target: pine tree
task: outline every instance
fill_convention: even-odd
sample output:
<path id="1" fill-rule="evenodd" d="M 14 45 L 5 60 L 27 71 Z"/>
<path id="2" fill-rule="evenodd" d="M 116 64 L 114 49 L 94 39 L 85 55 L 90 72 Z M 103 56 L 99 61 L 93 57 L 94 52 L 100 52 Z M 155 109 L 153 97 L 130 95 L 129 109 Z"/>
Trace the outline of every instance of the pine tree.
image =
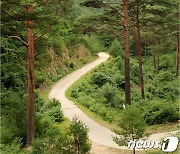
<path id="1" fill-rule="evenodd" d="M 118 145 L 126 145 L 131 141 L 136 141 L 143 137 L 146 129 L 146 124 L 141 114 L 141 111 L 137 108 L 134 106 L 130 106 L 125 110 L 124 111 L 122 115 L 120 123 L 119 121 L 119 126 L 120 126 L 122 130 L 120 131 L 116 131 L 116 132 L 119 136 L 114 138 L 114 139 Z M 133 154 L 135 154 L 135 147 L 133 150 Z"/>
<path id="2" fill-rule="evenodd" d="M 41 37 L 46 34 L 49 28 L 50 27 L 54 24 L 55 18 L 55 13 L 47 10 L 47 6 L 48 8 L 50 4 L 52 6 L 59 1 L 47 0 L 43 0 L 39 1 L 31 0 L 27 1 L 23 0 L 19 1 L 15 0 L 16 1 L 2 1 L 2 22 L 3 36 L 7 39 L 11 38 L 15 38 L 19 40 L 21 43 L 27 47 L 28 55 L 28 98 L 27 119 L 27 137 L 26 146 L 30 146 L 32 142 L 35 137 L 34 126 L 34 87 L 35 89 L 34 82 L 34 57 L 35 51 L 34 53 L 35 48 L 34 41 L 36 41 Z M 36 37 L 35 38 L 34 32 L 35 32 L 40 35 Z M 44 29 L 45 33 L 42 33 Z M 43 25 L 44 28 L 40 27 Z M 23 37 L 27 39 L 25 39 L 21 38 Z M 26 29 L 25 31 L 23 30 Z"/>
<path id="3" fill-rule="evenodd" d="M 160 55 L 164 52 L 165 48 L 167 52 L 167 50 L 172 50 L 176 45 L 177 40 L 176 38 L 178 31 L 178 26 L 179 24 L 177 18 L 178 20 L 178 2 L 177 0 L 167 1 L 163 0 L 159 0 L 155 1 L 151 0 L 147 2 L 149 3 L 145 3 L 144 7 L 142 7 L 141 12 L 141 29 L 144 36 L 149 43 L 147 43 L 152 55 L 154 56 L 154 62 L 155 70 L 158 72 L 160 68 L 159 66 L 160 64 Z M 176 69 L 177 71 L 177 66 Z"/>
<path id="4" fill-rule="evenodd" d="M 85 27 L 85 31 L 87 31 L 99 33 L 107 33 L 111 35 L 113 35 L 119 38 L 119 40 L 122 36 L 122 32 L 123 33 L 124 41 L 124 51 L 125 75 L 125 102 L 128 106 L 129 105 L 131 104 L 130 91 L 130 70 L 129 61 L 130 57 L 129 48 L 129 36 L 128 25 L 129 27 L 128 18 L 128 0 L 118 1 L 104 1 L 100 0 L 96 1 L 94 0 L 90 0 L 83 3 L 83 5 L 87 7 L 99 8 L 103 10 L 99 15 L 87 19 L 86 23 L 91 23 L 86 26 Z M 92 23 L 96 25 L 97 26 L 93 26 Z"/>
<path id="5" fill-rule="evenodd" d="M 130 95 L 130 72 L 129 61 L 130 57 L 129 46 L 129 41 L 128 26 L 128 0 L 123 0 L 123 8 L 124 24 L 124 41 L 125 57 L 125 101 L 129 106 L 131 102 Z"/>
<path id="6" fill-rule="evenodd" d="M 138 53 L 139 67 L 139 76 L 140 84 L 141 92 L 141 96 L 144 100 L 145 96 L 144 91 L 144 82 L 143 75 L 142 60 L 142 53 L 141 42 L 140 27 L 140 21 L 139 17 L 140 13 L 140 0 L 136 0 L 136 4 L 137 2 L 136 7 L 136 23 L 137 39 L 137 44 L 136 42 L 137 46 Z"/>

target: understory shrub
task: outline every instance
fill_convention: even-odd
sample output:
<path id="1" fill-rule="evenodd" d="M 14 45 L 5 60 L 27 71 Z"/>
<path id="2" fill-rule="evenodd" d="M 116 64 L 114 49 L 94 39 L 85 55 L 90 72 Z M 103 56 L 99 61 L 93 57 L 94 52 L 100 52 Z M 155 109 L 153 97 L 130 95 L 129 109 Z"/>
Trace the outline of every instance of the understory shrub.
<path id="1" fill-rule="evenodd" d="M 116 57 L 120 55 L 121 55 L 122 58 L 123 56 L 123 52 L 124 54 L 122 47 L 117 39 L 115 39 L 112 44 L 110 48 L 109 49 L 110 54 L 114 57 Z"/>
<path id="2" fill-rule="evenodd" d="M 105 50 L 104 46 L 103 46 L 95 35 L 89 36 L 86 35 L 84 38 L 86 47 L 92 52 L 95 53 L 101 52 L 105 51 Z"/>
<path id="3" fill-rule="evenodd" d="M 81 121 L 76 117 L 74 117 L 72 121 L 72 123 L 69 128 L 70 141 L 71 153 L 74 154 L 86 154 L 90 153 L 91 145 L 89 141 L 88 132 L 89 130 L 88 129 L 82 121 Z"/>
<path id="4" fill-rule="evenodd" d="M 121 97 L 122 97 L 120 93 L 120 89 L 119 91 L 118 88 L 114 86 L 113 86 L 108 83 L 109 84 L 105 84 L 102 88 L 99 89 L 99 94 L 106 98 L 107 102 L 106 104 L 110 106 L 111 107 L 116 108 L 120 108 L 118 107 L 122 106 L 123 101 L 122 101 Z"/>
<path id="5" fill-rule="evenodd" d="M 91 78 L 93 83 L 99 86 L 100 87 L 104 85 L 106 83 L 110 83 L 111 82 L 111 78 L 102 72 L 96 72 L 92 74 L 92 78 Z"/>
<path id="6" fill-rule="evenodd" d="M 145 104 L 144 107 L 142 109 L 142 113 L 147 123 L 147 124 L 151 125 L 156 124 L 160 124 L 168 122 L 174 122 L 178 120 L 179 118 L 179 108 L 177 103 L 162 101 L 164 100 L 153 100 Z"/>
<path id="7" fill-rule="evenodd" d="M 175 77 L 175 73 L 171 70 L 174 69 L 174 64 L 165 64 L 166 61 L 173 60 L 173 56 L 167 54 L 162 56 L 160 60 L 160 64 L 162 68 L 159 72 L 154 72 L 153 61 L 153 57 L 151 56 L 144 57 L 143 62 L 144 79 L 145 91 L 145 99 L 142 99 L 141 96 L 139 80 L 139 66 L 137 57 L 132 57 L 131 62 L 131 84 L 132 82 L 131 91 L 131 97 L 132 105 L 135 104 L 141 111 L 141 113 L 146 121 L 147 124 L 151 125 L 156 124 L 160 124 L 168 122 L 174 122 L 178 120 L 178 107 L 176 102 L 178 98 L 179 94 L 178 81 Z M 107 62 L 100 65 L 96 68 L 94 70 L 90 75 L 86 77 L 75 86 L 71 92 L 71 96 L 77 100 L 80 103 L 91 111 L 101 116 L 104 120 L 117 123 L 117 119 L 123 108 L 123 104 L 125 104 L 124 96 L 125 94 L 124 90 L 125 90 L 124 64 L 124 59 L 120 56 L 114 58 L 110 58 Z"/>
<path id="8" fill-rule="evenodd" d="M 88 129 L 80 120 L 75 117 L 72 122 L 72 123 L 69 127 L 67 133 L 61 132 L 57 125 L 56 124 L 55 126 L 53 121 L 47 123 L 48 116 L 44 120 L 44 124 L 42 122 L 42 125 L 45 125 L 46 129 L 39 137 L 34 140 L 32 147 L 33 148 L 31 154 L 48 154 L 52 153 L 54 154 L 58 153 L 67 154 L 87 154 L 90 152 L 91 146 L 88 136 Z"/>
<path id="9" fill-rule="evenodd" d="M 21 150 L 21 145 L 22 147 L 20 139 L 16 138 L 9 143 L 11 144 L 0 144 L 1 153 L 4 154 L 23 154 L 23 152 Z"/>

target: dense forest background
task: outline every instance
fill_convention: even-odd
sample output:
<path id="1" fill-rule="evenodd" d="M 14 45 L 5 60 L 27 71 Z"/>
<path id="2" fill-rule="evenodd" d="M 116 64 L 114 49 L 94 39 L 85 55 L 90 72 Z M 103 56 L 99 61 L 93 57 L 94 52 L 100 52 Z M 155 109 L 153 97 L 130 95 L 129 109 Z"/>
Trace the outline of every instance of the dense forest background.
<path id="1" fill-rule="evenodd" d="M 84 124 L 77 119 L 70 123 L 66 131 L 61 128 L 60 124 L 67 120 L 63 115 L 59 102 L 55 100 L 51 101 L 45 100 L 40 97 L 40 92 L 74 70 L 95 59 L 98 52 L 108 52 L 111 56 L 108 62 L 103 64 L 94 70 L 86 77 L 71 88 L 69 94 L 70 97 L 81 104 L 90 111 L 98 115 L 104 120 L 117 125 L 117 127 L 122 127 L 121 121 L 123 120 L 123 107 L 131 106 L 136 114 L 141 114 L 146 125 L 150 125 L 166 123 L 177 122 L 179 118 L 178 98 L 179 94 L 179 13 L 178 0 L 128 0 L 91 0 L 87 1 L 83 0 L 13 0 L 14 1 L 4 0 L 0 2 L 2 7 L 1 12 L 1 142 L 0 144 L 2 153 L 69 153 L 87 153 L 90 149 L 90 145 L 87 134 L 88 130 Z M 32 101 L 34 104 L 34 131 L 35 140 L 32 142 L 28 140 L 27 129 L 27 102 L 31 101 L 30 96 L 28 82 L 28 72 L 33 68 L 34 76 L 34 91 Z M 34 60 L 28 64 L 31 55 Z M 30 49 L 29 45 L 33 42 L 34 46 Z M 28 54 L 34 47 L 34 53 Z M 78 137 L 79 142 L 75 141 L 78 133 Z M 30 151 L 26 149 L 31 145 Z"/>

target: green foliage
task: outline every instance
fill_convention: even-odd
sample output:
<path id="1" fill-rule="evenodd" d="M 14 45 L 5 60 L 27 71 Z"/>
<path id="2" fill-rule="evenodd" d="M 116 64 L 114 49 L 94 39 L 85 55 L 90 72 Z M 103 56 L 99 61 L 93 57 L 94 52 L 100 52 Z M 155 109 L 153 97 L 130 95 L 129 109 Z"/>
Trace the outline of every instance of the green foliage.
<path id="1" fill-rule="evenodd" d="M 63 115 L 61 109 L 61 107 L 59 101 L 55 100 L 51 100 L 53 101 L 47 102 L 49 103 L 45 105 L 41 108 L 40 113 L 44 115 L 48 116 L 53 120 L 56 122 L 60 122 L 63 121 Z"/>
<path id="2" fill-rule="evenodd" d="M 139 65 L 137 59 L 131 59 L 130 62 L 130 73 L 132 81 L 136 83 L 137 84 L 139 84 Z"/>
<path id="3" fill-rule="evenodd" d="M 24 154 L 23 153 L 21 150 L 21 145 L 22 147 L 20 140 L 16 138 L 17 139 L 13 139 L 10 144 L 6 145 L 8 144 L 0 144 L 1 153 L 4 154 L 18 154 L 16 153 L 20 154 Z"/>
<path id="4" fill-rule="evenodd" d="M 2 104 L 1 102 L 2 107 L 1 114 L 2 114 L 1 119 L 1 133 L 2 131 L 1 138 L 1 143 L 4 144 L 11 143 L 11 141 L 15 138 L 22 138 L 24 142 L 24 140 L 26 136 L 26 108 L 27 96 L 24 94 L 20 92 L 18 93 L 14 93 L 14 92 L 9 90 L 9 91 L 4 92 L 3 90 L 2 93 L 1 98 Z M 10 111 L 12 112 L 9 112 Z M 20 128 L 22 129 L 19 129 Z"/>
<path id="5" fill-rule="evenodd" d="M 60 101 L 55 100 L 49 101 L 45 103 L 43 101 L 38 95 L 35 104 L 35 128 L 36 136 L 39 137 L 44 136 L 49 129 L 53 124 L 62 122 L 64 117 L 63 118 L 63 114 L 61 110 L 61 106 L 59 102 Z"/>
<path id="6" fill-rule="evenodd" d="M 61 37 L 51 37 L 51 45 L 54 52 L 59 56 L 63 55 L 62 54 L 63 46 L 63 38 Z"/>
<path id="7" fill-rule="evenodd" d="M 84 39 L 86 42 L 86 47 L 91 51 L 94 53 L 103 52 L 105 51 L 105 49 L 101 43 L 100 42 L 95 35 L 89 36 L 86 35 L 84 38 Z"/>
<path id="8" fill-rule="evenodd" d="M 55 127 L 53 127 L 49 125 L 49 129 L 47 130 L 43 136 L 43 137 L 38 138 L 33 142 L 32 147 L 33 147 L 32 150 L 31 154 L 43 154 L 56 153 L 71 154 L 69 150 L 69 144 L 67 136 L 61 133 L 59 129 Z"/>
<path id="9" fill-rule="evenodd" d="M 147 98 L 151 98 L 153 96 L 158 98 L 156 99 L 165 99 L 171 101 L 175 101 L 177 98 L 179 94 L 178 88 L 177 84 L 178 86 L 178 81 L 174 79 L 173 75 L 171 73 L 167 72 L 162 72 L 162 73 L 160 72 L 153 81 L 153 82 L 147 85 L 146 88 L 147 94 Z M 165 78 L 164 79 L 164 80 L 161 79 Z"/>
<path id="10" fill-rule="evenodd" d="M 61 78 L 76 68 L 76 63 L 64 59 L 64 68 L 55 68 L 56 76 L 52 75 L 48 68 L 53 65 L 56 58 L 62 56 L 64 48 L 68 48 L 70 52 L 70 58 L 76 51 L 74 49 L 83 43 L 94 53 L 108 50 L 102 44 L 107 47 L 112 46 L 108 49 L 114 57 L 107 64 L 103 64 L 94 71 L 86 81 L 84 81 L 74 89 L 71 94 L 79 102 L 93 112 L 101 116 L 105 120 L 112 122 L 117 122 L 124 102 L 124 63 L 122 47 L 119 41 L 114 37 L 114 33 L 119 34 L 122 28 L 118 23 L 123 19 L 120 11 L 113 11 L 113 7 L 119 8 L 116 3 L 110 7 L 98 6 L 103 3 L 94 1 L 96 8 L 105 7 L 102 9 L 89 9 L 81 7 L 79 3 L 84 1 L 65 0 L 48 2 L 35 8 L 33 12 L 29 13 L 24 7 L 28 5 L 36 5 L 44 1 L 20 0 L 8 1 L 2 0 L 2 24 L 1 61 L 1 114 L 1 145 L 2 153 L 22 153 L 21 146 L 25 143 L 26 135 L 27 87 L 27 49 L 22 42 L 15 38 L 10 38 L 10 36 L 17 36 L 26 41 L 26 25 L 24 21 L 28 19 L 32 19 L 34 23 L 32 27 L 35 37 L 45 34 L 42 38 L 35 40 L 35 88 L 39 88 L 46 80 L 50 80 L 54 82 Z M 175 77 L 175 56 L 174 52 L 179 23 L 178 18 L 178 6 L 176 0 L 167 1 L 163 0 L 149 1 L 147 5 L 145 0 L 142 4 L 140 17 L 141 21 L 142 46 L 144 59 L 143 64 L 145 84 L 145 90 L 146 100 L 142 101 L 138 90 L 136 89 L 131 90 L 132 103 L 136 103 L 146 121 L 149 125 L 177 121 L 179 117 L 177 101 L 179 94 L 178 80 Z M 77 153 L 77 147 L 81 149 L 81 153 L 89 152 L 90 147 L 87 140 L 87 128 L 77 120 L 70 126 L 71 133 L 70 137 L 62 133 L 56 125 L 64 120 L 60 104 L 55 100 L 45 103 L 39 98 L 38 93 L 35 93 L 35 119 L 36 139 L 33 144 L 33 149 L 32 153 L 57 153 L 72 154 Z M 131 81 L 138 85 L 139 81 L 137 58 L 132 56 L 130 63 L 131 69 Z M 154 72 L 152 55 L 156 58 L 158 52 L 160 52 L 160 61 L 159 72 Z M 134 26 L 129 26 L 130 32 L 130 48 L 134 49 L 134 41 L 131 35 L 134 31 Z M 132 22 L 131 18 L 133 11 L 135 5 L 129 2 L 130 23 Z M 53 57 L 49 51 L 50 47 L 57 54 Z M 76 22 L 81 25 L 80 31 L 74 26 Z M 98 32 L 94 35 L 83 35 L 87 32 Z M 80 59 L 81 64 L 87 63 L 88 59 Z M 92 16 L 87 20 L 82 20 L 82 17 Z M 77 20 L 86 21 L 85 26 Z M 77 34 L 77 31 L 83 32 L 82 35 Z M 84 133 L 79 135 L 80 130 Z M 93 13 L 97 16 L 92 17 Z M 97 36 L 99 33 L 101 37 Z M 112 39 L 114 41 L 111 45 Z"/>
<path id="11" fill-rule="evenodd" d="M 42 74 L 42 72 L 36 70 L 34 71 L 35 83 L 35 87 L 38 88 L 45 82 L 46 78 L 45 74 Z"/>
<path id="12" fill-rule="evenodd" d="M 107 105 L 111 105 L 109 106 L 115 108 L 120 108 L 122 105 L 123 101 L 121 100 L 121 96 L 122 97 L 120 92 L 119 91 L 117 87 L 116 89 L 116 87 L 109 84 L 107 84 L 103 86 L 99 91 L 100 95 L 102 95 L 107 101 Z"/>
<path id="13" fill-rule="evenodd" d="M 91 148 L 88 137 L 88 130 L 86 126 L 79 120 L 76 118 L 74 118 L 71 125 L 70 125 L 68 129 L 68 133 L 62 133 L 59 129 L 59 128 L 53 125 L 53 122 L 47 125 L 47 128 L 45 132 L 40 136 L 36 139 L 34 141 L 32 146 L 33 148 L 31 153 L 34 154 L 45 154 L 54 153 L 73 154 L 82 154 L 89 153 Z"/>
<path id="14" fill-rule="evenodd" d="M 1 80 L 3 87 L 8 89 L 17 90 L 18 88 L 18 91 L 22 90 L 27 87 L 26 80 L 27 70 L 22 66 L 23 64 L 21 61 L 22 56 L 24 56 L 25 52 L 25 48 L 20 45 L 19 42 L 17 42 L 13 43 L 11 39 L 10 41 L 3 41 L 2 45 L 1 46 L 1 63 L 3 67 L 1 69 Z"/>
<path id="15" fill-rule="evenodd" d="M 102 72 L 96 72 L 92 74 L 92 82 L 100 87 L 101 87 L 106 83 L 107 83 L 111 82 L 111 78 L 104 73 Z"/>
<path id="16" fill-rule="evenodd" d="M 170 122 L 174 122 L 178 120 L 179 118 L 179 113 L 178 108 L 179 108 L 177 103 L 163 101 L 161 100 L 152 100 L 145 105 L 141 104 L 142 106 L 138 107 L 140 108 L 144 111 L 142 113 L 145 120 L 146 120 L 147 124 L 151 125 L 156 124 L 160 124 Z"/>
<path id="17" fill-rule="evenodd" d="M 137 58 L 131 58 L 131 75 L 132 81 L 137 87 L 132 87 L 131 90 L 132 104 L 140 104 L 136 107 L 140 109 L 143 116 L 148 125 L 165 123 L 168 122 L 173 122 L 177 121 L 179 115 L 177 106 L 173 102 L 176 102 L 179 95 L 178 85 L 178 81 L 175 77 L 175 72 L 171 71 L 174 69 L 174 64 L 167 64 L 165 67 L 165 63 L 170 60 L 173 61 L 173 56 L 167 54 L 162 56 L 161 63 L 164 68 L 157 73 L 153 71 L 153 59 L 154 58 L 147 56 L 144 63 L 144 71 L 147 73 L 144 73 L 145 81 L 145 91 L 146 99 L 142 105 L 142 102 L 140 92 L 138 88 L 139 83 L 138 66 Z M 107 62 L 101 65 L 97 68 L 87 77 L 86 77 L 77 84 L 74 87 L 71 92 L 71 96 L 88 109 L 93 112 L 101 116 L 104 120 L 117 123 L 118 117 L 121 117 L 120 112 L 121 114 L 124 102 L 124 91 L 125 83 L 124 83 L 123 60 L 121 57 L 117 57 L 111 59 Z M 171 102 L 172 103 L 167 104 L 167 102 Z M 165 120 L 160 120 L 163 118 Z"/>
<path id="18" fill-rule="evenodd" d="M 124 52 L 121 45 L 120 44 L 120 43 L 116 38 L 109 49 L 110 54 L 114 57 L 119 57 L 117 56 L 123 57 L 123 54 Z"/>
<path id="19" fill-rule="evenodd" d="M 91 146 L 90 145 L 88 135 L 88 129 L 76 116 L 74 119 L 73 117 L 72 123 L 69 128 L 70 139 L 70 143 L 72 147 L 72 149 L 71 149 L 73 154 L 85 154 L 90 153 Z"/>
<path id="20" fill-rule="evenodd" d="M 143 137 L 146 127 L 146 125 L 145 120 L 144 120 L 140 110 L 137 108 L 133 106 L 128 106 L 127 109 L 124 110 L 121 116 L 121 121 L 120 119 L 119 125 L 122 129 L 121 131 L 117 132 L 119 136 L 120 137 L 116 137 L 115 140 L 119 145 L 127 145 L 128 142 L 131 141 L 137 140 Z"/>

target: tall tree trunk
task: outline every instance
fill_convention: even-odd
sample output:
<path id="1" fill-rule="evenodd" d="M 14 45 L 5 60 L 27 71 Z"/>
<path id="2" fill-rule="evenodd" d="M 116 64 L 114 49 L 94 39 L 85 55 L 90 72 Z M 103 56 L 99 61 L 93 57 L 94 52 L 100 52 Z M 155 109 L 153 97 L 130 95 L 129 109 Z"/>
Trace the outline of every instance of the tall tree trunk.
<path id="1" fill-rule="evenodd" d="M 128 0 L 123 0 L 123 7 L 124 23 L 124 41 L 125 57 L 125 103 L 129 105 L 131 104 L 130 93 L 130 71 L 129 62 L 130 56 L 129 49 L 129 45 L 128 30 Z"/>
<path id="2" fill-rule="evenodd" d="M 156 60 L 155 55 L 153 55 L 153 59 L 154 67 L 154 72 L 156 72 Z"/>
<path id="3" fill-rule="evenodd" d="M 179 74 L 179 34 L 178 37 L 176 47 L 176 75 L 178 78 Z"/>
<path id="4" fill-rule="evenodd" d="M 140 84 L 141 92 L 141 96 L 144 100 L 145 96 L 144 91 L 144 83 L 143 76 L 142 61 L 142 54 L 141 43 L 140 28 L 139 12 L 139 0 L 136 0 L 137 5 L 137 9 L 136 16 L 137 14 L 136 18 L 136 22 L 137 36 L 137 48 L 138 52 L 139 68 L 139 74 Z"/>
<path id="5" fill-rule="evenodd" d="M 135 146 L 133 149 L 133 154 L 135 154 Z"/>
<path id="6" fill-rule="evenodd" d="M 27 22 L 27 32 L 28 50 L 28 101 L 27 118 L 27 140 L 26 145 L 27 147 L 30 146 L 35 136 L 34 129 L 34 37 L 32 28 L 32 24 L 33 24 L 31 19 L 29 19 L 25 22 Z M 33 11 L 33 7 L 30 6 L 26 8 L 28 12 L 32 12 Z"/>
<path id="7" fill-rule="evenodd" d="M 160 60 L 159 51 L 157 51 L 157 71 L 159 74 L 159 68 Z"/>
<path id="8" fill-rule="evenodd" d="M 137 42 L 137 32 L 135 27 L 134 38 L 134 43 L 135 55 L 138 55 L 138 52 L 137 45 L 138 47 Z"/>

